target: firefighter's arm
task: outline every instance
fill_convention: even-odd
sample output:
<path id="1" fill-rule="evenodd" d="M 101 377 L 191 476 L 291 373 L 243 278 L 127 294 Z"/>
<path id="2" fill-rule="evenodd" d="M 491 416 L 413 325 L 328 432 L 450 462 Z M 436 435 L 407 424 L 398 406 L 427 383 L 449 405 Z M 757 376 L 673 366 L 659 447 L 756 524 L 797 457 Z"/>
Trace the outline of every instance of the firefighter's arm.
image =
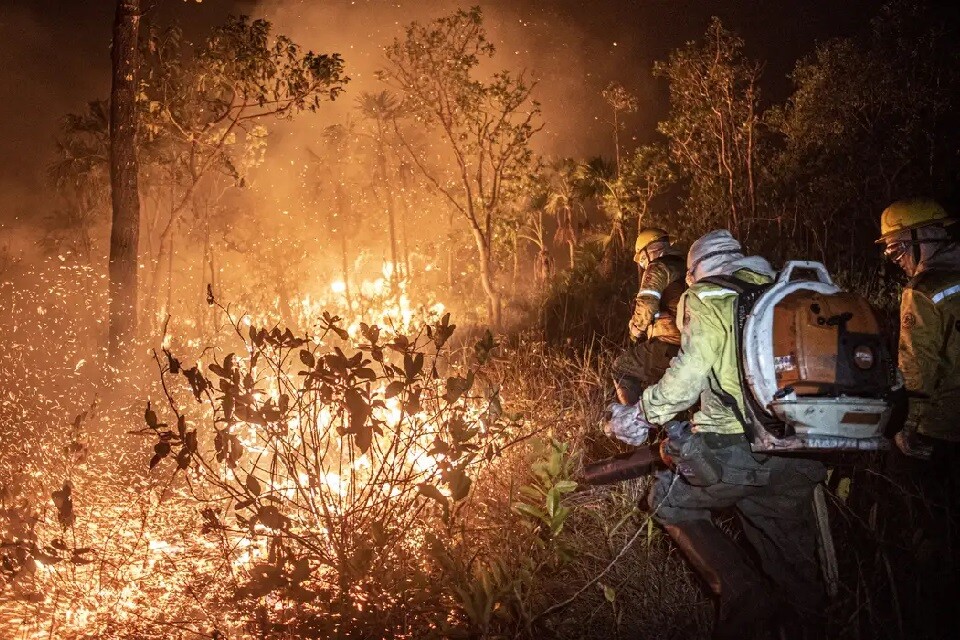
<path id="1" fill-rule="evenodd" d="M 906 389 L 911 393 L 907 423 L 908 429 L 914 431 L 922 422 L 930 404 L 928 398 L 933 397 L 936 387 L 936 378 L 939 359 L 939 352 L 943 331 L 940 315 L 932 300 L 922 292 L 907 287 L 902 294 L 900 315 L 899 366 L 904 378 Z"/>
<path id="2" fill-rule="evenodd" d="M 658 383 L 647 388 L 642 395 L 642 404 L 646 418 L 649 422 L 662 425 L 674 417 L 678 412 L 688 409 L 697 402 L 722 349 L 725 332 L 717 309 L 710 304 L 700 300 L 691 289 L 682 298 L 683 322 L 680 353 L 671 362 L 665 374 Z"/>
<path id="3" fill-rule="evenodd" d="M 629 325 L 631 337 L 635 339 L 644 334 L 655 320 L 660 308 L 660 302 L 663 292 L 669 284 L 669 273 L 666 267 L 660 263 L 655 261 L 643 271 L 640 283 L 640 287 L 636 298 L 634 312 Z"/>

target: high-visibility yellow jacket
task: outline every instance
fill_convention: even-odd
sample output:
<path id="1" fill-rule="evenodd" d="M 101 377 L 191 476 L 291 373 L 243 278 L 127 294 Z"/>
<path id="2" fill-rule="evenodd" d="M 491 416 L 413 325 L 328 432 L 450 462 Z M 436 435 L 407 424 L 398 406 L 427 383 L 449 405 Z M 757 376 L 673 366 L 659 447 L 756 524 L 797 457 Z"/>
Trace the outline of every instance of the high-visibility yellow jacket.
<path id="1" fill-rule="evenodd" d="M 732 434 L 743 433 L 743 426 L 734 413 L 721 399 L 717 391 L 721 390 L 731 395 L 743 412 L 744 402 L 740 381 L 734 321 L 737 292 L 708 283 L 695 283 L 683 295 L 680 306 L 681 328 L 681 349 L 662 379 L 656 384 L 647 388 L 642 395 L 642 406 L 647 420 L 656 424 L 665 424 L 678 413 L 691 407 L 700 398 L 700 407 L 691 420 L 699 431 Z M 746 270 L 739 270 L 733 276 L 750 283 L 759 284 L 772 281 L 768 277 Z"/>
<path id="2" fill-rule="evenodd" d="M 960 271 L 932 269 L 922 273 L 911 280 L 903 291 L 900 312 L 899 364 L 907 388 L 911 393 L 907 425 L 923 435 L 953 441 L 960 441 L 960 329 Z"/>
<path id="3" fill-rule="evenodd" d="M 652 261 L 643 272 L 633 314 L 630 323 L 632 336 L 646 333 L 648 339 L 656 339 L 674 345 L 680 345 L 680 333 L 677 327 L 677 309 L 680 298 L 685 288 L 685 259 L 675 251 L 670 251 L 662 256 Z"/>

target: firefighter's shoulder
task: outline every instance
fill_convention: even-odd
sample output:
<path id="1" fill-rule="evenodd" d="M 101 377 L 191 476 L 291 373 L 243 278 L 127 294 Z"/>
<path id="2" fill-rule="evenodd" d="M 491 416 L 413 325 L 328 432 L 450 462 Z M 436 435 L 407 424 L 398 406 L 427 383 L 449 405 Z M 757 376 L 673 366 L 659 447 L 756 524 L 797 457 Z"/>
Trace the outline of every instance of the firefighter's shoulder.
<path id="1" fill-rule="evenodd" d="M 939 303 L 948 299 L 955 299 L 960 293 L 960 271 L 930 270 L 917 275 L 909 280 L 904 288 L 915 293 L 920 293 L 935 304 Z"/>

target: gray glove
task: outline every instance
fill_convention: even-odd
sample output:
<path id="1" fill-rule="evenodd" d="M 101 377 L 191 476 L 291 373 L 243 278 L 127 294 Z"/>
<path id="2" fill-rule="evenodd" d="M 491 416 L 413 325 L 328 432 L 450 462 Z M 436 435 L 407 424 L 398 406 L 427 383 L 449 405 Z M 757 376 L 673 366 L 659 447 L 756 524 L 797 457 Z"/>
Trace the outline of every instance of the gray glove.
<path id="1" fill-rule="evenodd" d="M 647 422 L 643 413 L 642 404 L 639 402 L 634 405 L 625 405 L 614 402 L 607 407 L 610 417 L 603 426 L 604 433 L 609 437 L 614 438 L 633 446 L 641 446 L 647 441 L 650 429 L 654 426 Z"/>

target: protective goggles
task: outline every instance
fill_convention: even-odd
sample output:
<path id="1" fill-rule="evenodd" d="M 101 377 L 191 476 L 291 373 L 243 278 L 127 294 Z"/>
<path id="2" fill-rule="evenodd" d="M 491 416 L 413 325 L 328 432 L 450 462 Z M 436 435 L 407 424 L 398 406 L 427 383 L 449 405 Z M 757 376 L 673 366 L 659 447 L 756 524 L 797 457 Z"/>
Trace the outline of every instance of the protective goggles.
<path id="1" fill-rule="evenodd" d="M 885 245 L 883 252 L 885 258 L 894 262 L 901 260 L 909 252 L 916 248 L 917 252 L 917 260 L 919 260 L 919 246 L 926 244 L 940 245 L 945 244 L 949 241 L 945 239 L 929 239 L 927 240 L 920 240 L 908 241 L 906 240 L 889 243 Z"/>
<path id="2" fill-rule="evenodd" d="M 896 262 L 902 259 L 913 247 L 913 243 L 906 241 L 900 241 L 887 244 L 884 248 L 883 253 L 885 258 L 891 261 Z"/>

